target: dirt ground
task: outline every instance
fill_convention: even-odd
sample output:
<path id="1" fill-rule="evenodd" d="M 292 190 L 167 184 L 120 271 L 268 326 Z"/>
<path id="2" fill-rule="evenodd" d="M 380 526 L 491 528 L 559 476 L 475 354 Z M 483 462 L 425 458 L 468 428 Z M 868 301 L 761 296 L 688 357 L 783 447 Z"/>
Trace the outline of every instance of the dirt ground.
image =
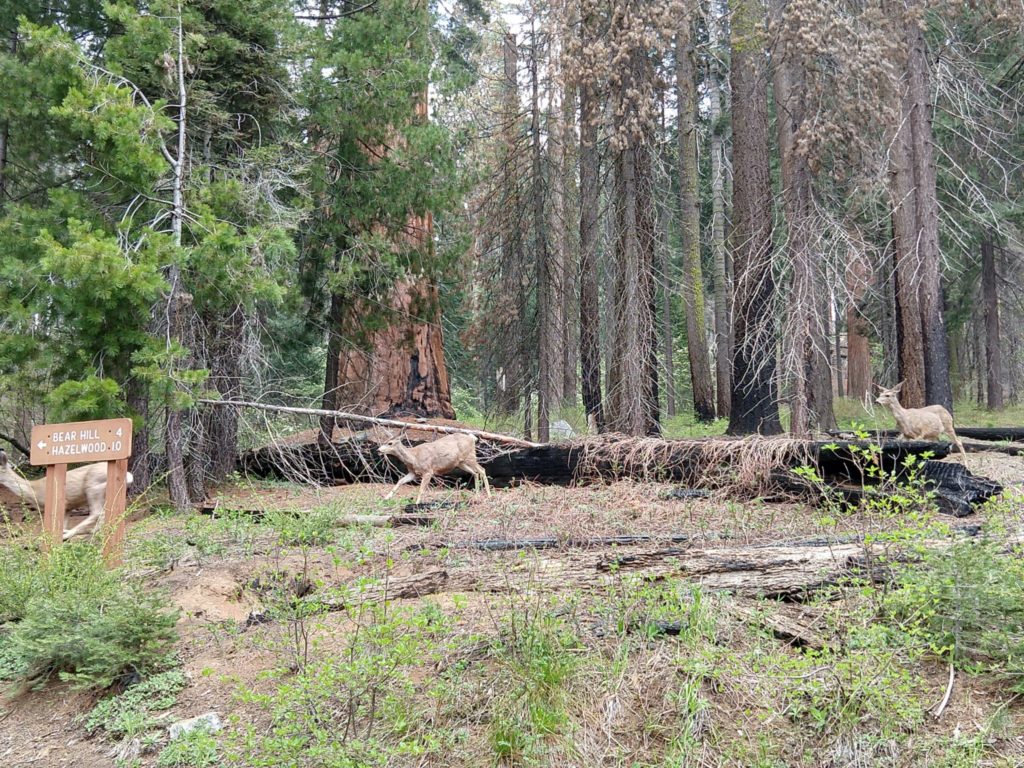
<path id="1" fill-rule="evenodd" d="M 273 578 L 305 576 L 314 584 L 344 587 L 381 579 L 401 582 L 436 571 L 506 575 L 532 558 L 573 558 L 598 537 L 649 536 L 654 540 L 614 549 L 621 556 L 667 547 L 668 536 L 687 537 L 686 551 L 713 551 L 723 547 L 749 547 L 884 531 L 890 521 L 860 513 L 835 521 L 803 503 L 668 498 L 672 486 L 629 482 L 573 488 L 531 485 L 497 491 L 492 498 L 457 490 L 432 490 L 431 525 L 341 528 L 333 545 L 306 549 L 281 547 L 273 530 L 252 511 L 329 509 L 335 516 L 400 514 L 416 492 L 410 487 L 394 504 L 382 501 L 387 485 L 309 488 L 287 484 L 243 482 L 220 489 L 210 500 L 216 512 L 193 522 L 174 515 L 137 513 L 128 533 L 128 568 L 165 593 L 181 611 L 179 654 L 190 682 L 166 717 L 167 723 L 211 711 L 243 723 L 263 723 L 258 706 L 239 700 L 239 688 L 262 690 L 264 672 L 282 668 L 287 627 L 264 616 L 265 587 Z M 744 700 L 742 680 L 705 691 L 720 751 L 706 747 L 694 765 L 946 765 L 907 756 L 954 735 L 983 733 L 996 712 L 1010 723 L 986 747 L 993 760 L 963 765 L 1024 765 L 1024 707 L 986 676 L 958 674 L 949 705 L 940 722 L 925 718 L 900 747 L 866 749 L 856 741 L 829 743 L 826 760 L 812 737 L 781 714 L 771 714 L 772 703 Z M 658 721 L 662 714 L 645 711 L 645 701 L 670 701 L 657 692 L 675 661 L 669 641 L 654 641 L 638 648 L 638 661 L 617 682 L 614 694 L 584 685 L 568 709 L 581 734 L 574 758 L 553 747 L 533 765 L 655 765 L 666 759 L 665 735 L 654 736 L 647 725 L 632 733 L 630 723 Z M 87 735 L 80 721 L 97 697 L 55 685 L 0 702 L 0 766 L 115 766 L 115 745 L 103 737 Z M 444 614 L 454 612 L 459 637 L 493 634 L 501 615 L 515 611 L 522 594 L 460 588 L 457 582 L 426 597 L 396 599 L 395 605 L 417 606 L 428 600 Z M 784 654 L 797 654 L 786 640 L 762 637 L 736 616 L 736 604 L 714 596 L 718 608 L 714 642 L 756 656 L 761 643 L 776 643 Z M 579 596 L 569 583 L 545 596 L 581 615 L 581 631 L 594 654 L 615 655 L 597 610 L 604 595 Z M 1017 499 L 1010 504 L 1018 523 L 1024 518 L 1024 458 L 986 452 L 967 456 L 970 470 L 1002 482 Z M 778 616 L 829 639 L 837 608 L 812 602 L 773 606 Z M 351 615 L 341 610 L 324 615 L 316 654 L 344 649 Z M 927 661 L 917 668 L 917 687 L 930 706 L 941 699 L 947 683 L 946 667 Z M 475 548 L 481 541 L 556 538 L 551 550 L 486 551 Z M 395 765 L 493 765 L 496 760 L 471 748 L 457 758 L 396 761 Z M 763 739 L 774 740 L 775 762 L 752 757 Z M 472 720 L 464 729 L 468 745 L 477 744 Z M 140 756 L 141 765 L 155 765 L 155 752 Z M 427 681 L 434 673 L 427 667 L 412 676 Z M 739 676 L 756 668 L 745 661 Z M 979 522 L 981 513 L 956 523 Z"/>

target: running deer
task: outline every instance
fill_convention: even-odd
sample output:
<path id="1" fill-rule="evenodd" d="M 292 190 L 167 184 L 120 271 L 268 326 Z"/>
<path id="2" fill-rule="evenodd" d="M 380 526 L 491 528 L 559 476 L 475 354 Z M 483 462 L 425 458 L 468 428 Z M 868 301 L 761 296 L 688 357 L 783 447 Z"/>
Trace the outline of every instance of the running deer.
<path id="1" fill-rule="evenodd" d="M 899 429 L 904 439 L 938 441 L 940 434 L 945 433 L 957 447 L 966 463 L 966 454 L 963 445 L 955 433 L 951 414 L 942 405 L 931 405 L 923 408 L 909 409 L 903 408 L 898 399 L 903 383 L 902 381 L 894 387 L 887 389 L 876 385 L 880 391 L 876 400 L 878 404 L 889 407 L 895 418 Z"/>
<path id="2" fill-rule="evenodd" d="M 405 465 L 407 472 L 385 498 L 392 498 L 400 486 L 422 478 L 416 503 L 420 503 L 424 492 L 432 478 L 460 468 L 474 476 L 475 486 L 478 490 L 481 482 L 489 497 L 491 492 L 486 472 L 476 459 L 476 447 L 477 439 L 474 435 L 458 433 L 447 435 L 434 441 L 414 446 L 405 446 L 401 434 L 380 445 L 378 449 L 381 454 L 397 458 Z"/>
<path id="3" fill-rule="evenodd" d="M 90 529 L 95 533 L 103 524 L 105 512 L 104 506 L 107 482 L 107 463 L 94 463 L 68 471 L 66 475 L 66 512 L 84 506 L 89 508 L 89 515 L 75 527 L 64 532 L 63 539 L 67 540 Z M 5 486 L 41 513 L 44 508 L 45 479 L 41 479 L 29 481 L 19 475 L 11 466 L 5 451 L 0 450 L 0 485 Z M 126 474 L 126 485 L 131 485 L 133 479 L 131 473 Z"/>

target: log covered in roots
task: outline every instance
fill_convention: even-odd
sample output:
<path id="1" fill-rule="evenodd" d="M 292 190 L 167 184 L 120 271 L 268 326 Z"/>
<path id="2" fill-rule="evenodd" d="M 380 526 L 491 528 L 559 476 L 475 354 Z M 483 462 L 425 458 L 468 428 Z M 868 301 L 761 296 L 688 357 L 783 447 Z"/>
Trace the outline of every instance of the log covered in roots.
<path id="1" fill-rule="evenodd" d="M 815 467 L 823 478 L 861 482 L 864 460 L 860 452 L 876 444 L 878 460 L 885 471 L 900 470 L 908 456 L 946 457 L 951 447 L 948 443 L 893 440 L 874 444 L 859 440 L 809 441 L 781 438 L 672 440 L 620 438 L 601 438 L 507 451 L 482 442 L 478 457 L 492 484 L 500 487 L 524 481 L 548 484 L 562 484 L 624 478 L 677 482 L 693 487 L 735 483 L 763 486 L 771 470 L 809 465 Z M 326 484 L 342 484 L 356 482 L 394 482 L 405 470 L 380 455 L 371 441 L 357 438 L 324 445 L 314 442 L 295 445 L 271 445 L 246 453 L 240 460 L 240 470 L 251 476 L 311 481 Z M 451 478 L 466 480 L 469 476 L 456 471 Z"/>

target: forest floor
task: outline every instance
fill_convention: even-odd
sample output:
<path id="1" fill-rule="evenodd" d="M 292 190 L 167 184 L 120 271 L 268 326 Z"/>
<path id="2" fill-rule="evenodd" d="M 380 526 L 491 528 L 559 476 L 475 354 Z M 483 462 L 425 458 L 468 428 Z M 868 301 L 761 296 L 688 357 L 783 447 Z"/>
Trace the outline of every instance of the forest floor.
<path id="1" fill-rule="evenodd" d="M 1024 706 L 1000 667 L 960 663 L 947 706 L 939 719 L 931 715 L 947 689 L 950 669 L 898 610 L 920 593 L 851 581 L 778 600 L 758 600 L 706 586 L 683 566 L 646 571 L 629 565 L 650 558 L 677 559 L 790 542 L 880 541 L 936 522 L 865 511 L 842 515 L 801 503 L 666 498 L 671 486 L 628 482 L 573 488 L 528 485 L 495 491 L 492 499 L 452 489 L 434 489 L 428 525 L 337 525 L 345 516 L 398 514 L 416 491 L 389 502 L 383 484 L 327 488 L 238 480 L 215 493 L 216 514 L 180 516 L 160 507 L 137 509 L 129 529 L 126 570 L 168 596 L 179 609 L 177 660 L 188 682 L 166 710 L 140 712 L 136 742 L 84 730 L 83 719 L 101 697 L 73 691 L 59 683 L 0 702 L 0 766 L 214 765 L 451 766 L 1024 766 Z M 1007 485 L 1007 498 L 957 523 L 990 523 L 1004 533 L 1024 531 L 1024 458 L 983 453 L 968 455 L 968 467 Z M 225 729 L 189 740 L 173 754 L 165 745 L 167 724 L 213 710 Z M 479 541 L 556 538 L 551 549 L 481 550 Z M 592 542 L 600 536 L 689 536 L 684 545 L 661 539 L 614 547 Z M 585 558 L 604 558 L 599 580 L 575 579 Z"/>

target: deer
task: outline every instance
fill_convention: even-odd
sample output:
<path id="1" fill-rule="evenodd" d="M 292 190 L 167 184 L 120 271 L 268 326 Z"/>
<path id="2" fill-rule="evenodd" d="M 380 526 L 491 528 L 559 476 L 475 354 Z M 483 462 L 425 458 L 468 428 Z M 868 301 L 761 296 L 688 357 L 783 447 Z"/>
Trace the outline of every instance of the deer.
<path id="1" fill-rule="evenodd" d="M 78 535 L 83 535 L 90 529 L 93 534 L 103 525 L 105 514 L 105 498 L 107 483 L 107 463 L 100 462 L 67 471 L 65 488 L 66 512 L 83 506 L 88 508 L 89 513 L 85 520 L 63 533 L 63 540 L 68 540 Z M 0 450 L 0 484 L 6 487 L 39 512 L 44 510 L 45 479 L 27 481 L 11 465 L 5 451 Z M 134 478 L 129 471 L 126 475 L 126 485 L 130 486 Z"/>
<path id="2" fill-rule="evenodd" d="M 880 392 L 875 403 L 889 407 L 895 418 L 901 434 L 905 439 L 937 441 L 942 433 L 946 434 L 958 448 L 966 463 L 966 453 L 964 447 L 955 432 L 952 416 L 946 408 L 940 405 L 931 405 L 923 408 L 907 409 L 900 404 L 898 397 L 904 382 L 902 382 L 889 389 L 876 385 Z"/>
<path id="3" fill-rule="evenodd" d="M 424 492 L 433 478 L 456 469 L 462 469 L 474 476 L 474 484 L 478 491 L 481 482 L 489 498 L 491 491 L 486 472 L 476 459 L 476 436 L 462 433 L 450 434 L 431 442 L 413 446 L 406 446 L 403 441 L 404 432 L 380 445 L 377 450 L 383 455 L 395 457 L 405 465 L 407 472 L 385 498 L 390 500 L 401 486 L 421 478 L 416 504 L 420 504 Z"/>

